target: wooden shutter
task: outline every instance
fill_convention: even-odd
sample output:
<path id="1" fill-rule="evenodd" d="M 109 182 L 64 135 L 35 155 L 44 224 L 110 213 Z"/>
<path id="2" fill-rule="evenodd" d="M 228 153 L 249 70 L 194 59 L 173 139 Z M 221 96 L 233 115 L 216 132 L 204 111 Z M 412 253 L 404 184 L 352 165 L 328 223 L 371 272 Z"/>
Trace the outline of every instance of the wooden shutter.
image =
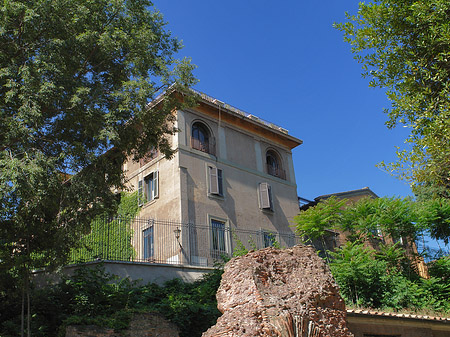
<path id="1" fill-rule="evenodd" d="M 140 178 L 138 181 L 138 206 L 142 206 L 144 203 L 143 186 L 143 182 Z"/>
<path id="2" fill-rule="evenodd" d="M 219 194 L 218 176 L 217 169 L 218 168 L 213 167 L 209 167 L 209 192 L 212 194 Z"/>
<path id="3" fill-rule="evenodd" d="M 158 198 L 159 196 L 159 171 L 155 171 L 154 173 L 153 171 L 153 196 L 154 198 Z"/>
<path id="4" fill-rule="evenodd" d="M 270 187 L 268 183 L 260 183 L 259 188 L 259 192 L 260 208 L 263 209 L 271 209 L 271 202 L 270 191 Z"/>

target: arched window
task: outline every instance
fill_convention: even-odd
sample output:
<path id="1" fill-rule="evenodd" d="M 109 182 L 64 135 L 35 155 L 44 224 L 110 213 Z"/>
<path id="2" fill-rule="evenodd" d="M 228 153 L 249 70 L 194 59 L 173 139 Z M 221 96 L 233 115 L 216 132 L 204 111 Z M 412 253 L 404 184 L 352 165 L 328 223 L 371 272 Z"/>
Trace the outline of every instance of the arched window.
<path id="1" fill-rule="evenodd" d="M 266 154 L 266 165 L 267 173 L 273 176 L 278 177 L 282 179 L 286 179 L 285 171 L 282 168 L 281 161 L 279 156 L 276 152 L 272 150 L 268 150 Z"/>
<path id="2" fill-rule="evenodd" d="M 212 152 L 212 148 L 210 145 L 210 134 L 208 128 L 203 124 L 199 122 L 195 122 L 192 126 L 191 143 L 191 147 L 206 153 L 210 153 L 213 154 Z"/>

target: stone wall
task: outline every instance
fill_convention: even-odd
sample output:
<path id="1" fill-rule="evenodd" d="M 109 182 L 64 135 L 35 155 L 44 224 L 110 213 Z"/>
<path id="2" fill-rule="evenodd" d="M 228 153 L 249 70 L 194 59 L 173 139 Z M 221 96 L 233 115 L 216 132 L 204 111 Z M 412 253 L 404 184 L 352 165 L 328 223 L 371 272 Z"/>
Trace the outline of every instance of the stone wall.
<path id="1" fill-rule="evenodd" d="M 116 332 L 112 329 L 99 327 L 91 325 L 85 326 L 68 326 L 66 330 L 66 337 L 178 337 L 179 333 L 176 326 L 169 322 L 161 315 L 154 313 L 144 313 L 142 314 L 135 314 L 130 323 L 130 327 L 124 331 Z"/>
<path id="2" fill-rule="evenodd" d="M 245 336 L 316 337 L 332 336 L 337 337 L 350 337 L 354 335 L 347 329 L 345 305 L 327 265 L 318 256 L 313 247 L 300 245 L 289 249 L 279 250 L 271 247 L 236 258 L 227 263 L 217 295 L 219 309 L 223 314 L 218 320 L 217 324 L 204 333 L 203 337 L 218 336 L 241 337 Z"/>

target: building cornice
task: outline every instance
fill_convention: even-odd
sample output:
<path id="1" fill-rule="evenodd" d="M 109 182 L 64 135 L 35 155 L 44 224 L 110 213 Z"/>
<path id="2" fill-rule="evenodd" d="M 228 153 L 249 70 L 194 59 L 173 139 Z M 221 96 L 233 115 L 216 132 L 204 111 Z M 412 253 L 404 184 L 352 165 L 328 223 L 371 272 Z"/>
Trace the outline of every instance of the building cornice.
<path id="1" fill-rule="evenodd" d="M 213 97 L 192 89 L 191 92 L 200 98 L 200 103 L 195 109 L 210 116 L 220 121 L 223 121 L 246 130 L 275 142 L 282 144 L 291 149 L 303 143 L 303 141 L 288 134 L 288 130 L 260 118 L 254 115 L 245 112 Z"/>

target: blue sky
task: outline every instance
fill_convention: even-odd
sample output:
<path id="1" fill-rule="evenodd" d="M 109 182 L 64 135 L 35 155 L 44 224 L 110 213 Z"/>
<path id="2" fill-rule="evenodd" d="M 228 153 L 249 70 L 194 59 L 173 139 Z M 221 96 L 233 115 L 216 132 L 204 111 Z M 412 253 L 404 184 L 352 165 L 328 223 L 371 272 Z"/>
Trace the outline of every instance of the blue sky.
<path id="1" fill-rule="evenodd" d="M 310 199 L 320 195 L 357 189 L 367 186 L 380 196 L 403 196 L 412 195 L 409 186 L 376 167 L 378 162 L 395 160 L 395 146 L 402 146 L 409 131 L 401 126 L 389 131 L 384 124 L 387 118 L 382 110 L 391 106 L 382 90 L 367 87 L 369 80 L 361 77 L 361 65 L 354 60 L 349 45 L 343 41 L 342 33 L 333 28 L 333 22 L 342 22 L 345 18 L 345 12 L 356 13 L 358 1 L 341 0 L 303 1 L 286 0 L 277 2 L 246 0 L 213 1 L 158 0 L 153 3 L 163 14 L 173 35 L 182 40 L 185 46 L 177 57 L 189 56 L 198 67 L 194 73 L 200 81 L 195 88 L 236 107 L 288 129 L 290 134 L 305 142 L 293 151 L 293 156 L 299 196 Z"/>

